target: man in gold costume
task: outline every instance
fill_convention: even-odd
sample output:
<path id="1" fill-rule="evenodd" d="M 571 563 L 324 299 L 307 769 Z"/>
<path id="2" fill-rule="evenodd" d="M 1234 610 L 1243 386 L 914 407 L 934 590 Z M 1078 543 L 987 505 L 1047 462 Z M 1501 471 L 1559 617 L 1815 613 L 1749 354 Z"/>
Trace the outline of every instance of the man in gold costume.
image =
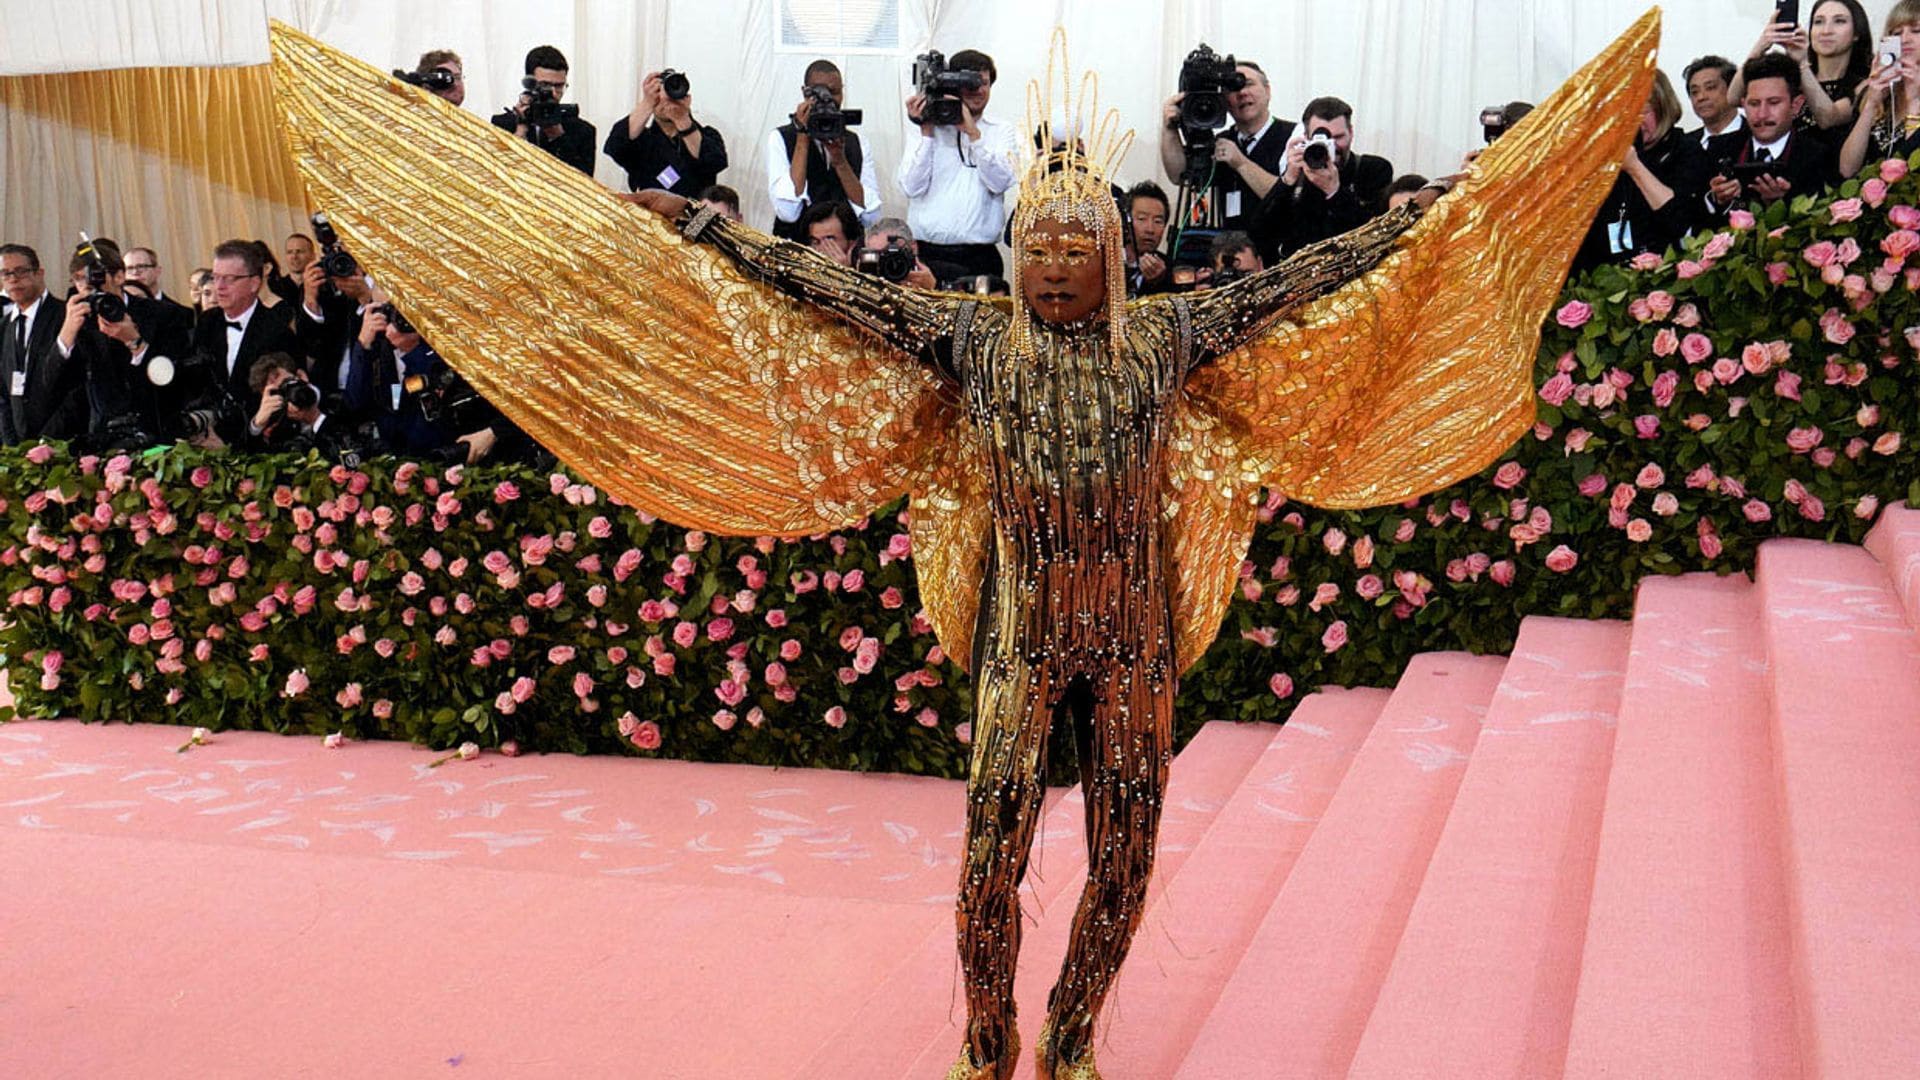
<path id="1" fill-rule="evenodd" d="M 1326 507 L 1390 504 L 1451 483 L 1484 467 L 1531 423 L 1537 329 L 1634 130 L 1648 91 L 1658 24 L 1651 13 L 1483 156 L 1457 190 L 1424 209 L 1408 206 L 1222 290 L 1127 301 L 1120 224 L 1106 175 L 1129 145 L 1112 115 L 1097 117 L 1090 77 L 1074 92 L 1057 32 L 1048 80 L 1029 95 L 1035 127 L 1072 126 L 1030 165 L 1013 222 L 1015 294 L 1007 304 L 906 289 L 836 264 L 664 192 L 639 192 L 628 207 L 515 142 L 448 125 L 440 104 L 291 31 L 275 28 L 276 87 L 291 149 L 321 207 L 445 355 L 528 432 L 630 504 L 692 528 L 795 537 L 845 525 L 908 491 L 921 591 L 943 644 L 975 674 L 975 731 L 957 920 L 970 1021 L 950 1080 L 1010 1076 L 1018 1053 L 1013 990 L 1021 927 L 1018 893 L 1042 800 L 1046 733 L 1057 715 L 1073 722 L 1086 801 L 1089 874 L 1035 1053 L 1040 1077 L 1094 1078 L 1094 1024 L 1142 915 L 1170 759 L 1176 678 L 1212 641 L 1246 549 L 1262 486 Z M 353 146 L 379 146 L 379 176 L 338 154 Z"/>

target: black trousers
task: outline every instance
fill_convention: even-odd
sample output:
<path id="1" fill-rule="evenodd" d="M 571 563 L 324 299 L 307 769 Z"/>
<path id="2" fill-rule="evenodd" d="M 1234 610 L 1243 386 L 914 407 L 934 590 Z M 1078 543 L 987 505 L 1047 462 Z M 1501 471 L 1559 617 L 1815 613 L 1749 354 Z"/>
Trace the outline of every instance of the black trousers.
<path id="1" fill-rule="evenodd" d="M 933 274 L 936 280 L 942 284 L 958 279 L 987 275 L 1004 279 L 1005 267 L 997 246 L 991 243 L 969 244 L 937 244 L 920 240 L 916 245 L 920 259 Z"/>

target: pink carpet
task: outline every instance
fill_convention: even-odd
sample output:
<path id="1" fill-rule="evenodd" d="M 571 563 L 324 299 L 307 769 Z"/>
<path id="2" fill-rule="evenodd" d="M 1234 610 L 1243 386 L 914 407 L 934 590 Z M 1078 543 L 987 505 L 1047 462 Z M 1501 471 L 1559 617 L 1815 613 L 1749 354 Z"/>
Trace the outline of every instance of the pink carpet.
<path id="1" fill-rule="evenodd" d="M 1108 1077 L 1911 1077 L 1920 1054 L 1920 512 L 1894 509 L 1863 549 L 1780 540 L 1764 546 L 1755 581 L 1694 576 L 1646 581 L 1630 624 L 1528 620 L 1513 657 L 1421 656 L 1394 689 L 1316 694 L 1283 729 L 1208 725 L 1176 761 L 1152 905 L 1097 1046 Z M 0 726 L 0 1077 L 940 1077 L 960 1042 L 951 910 L 962 803 L 960 784 L 916 778 L 611 759 L 486 756 L 430 770 L 428 752 L 380 742 L 327 751 L 318 740 L 232 732 L 181 755 L 179 727 L 31 722 Z M 1019 995 L 1028 1040 L 1037 1028 L 1084 871 L 1078 794 L 1055 793 L 1026 900 L 1031 917 Z"/>

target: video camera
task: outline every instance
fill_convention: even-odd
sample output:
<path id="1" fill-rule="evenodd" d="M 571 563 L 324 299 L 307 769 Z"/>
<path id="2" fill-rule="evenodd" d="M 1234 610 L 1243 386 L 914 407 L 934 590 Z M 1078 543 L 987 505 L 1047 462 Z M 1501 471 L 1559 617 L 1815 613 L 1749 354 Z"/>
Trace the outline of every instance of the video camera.
<path id="1" fill-rule="evenodd" d="M 883 249 L 862 248 L 856 255 L 856 268 L 861 272 L 876 275 L 896 284 L 904 282 L 914 269 L 918 260 L 910 245 L 896 237 L 890 237 Z"/>
<path id="2" fill-rule="evenodd" d="M 661 71 L 660 76 L 662 92 L 671 101 L 682 101 L 690 95 L 690 85 L 688 77 L 685 73 L 670 68 Z"/>
<path id="3" fill-rule="evenodd" d="M 107 323 L 118 323 L 127 317 L 127 307 L 120 297 L 106 290 L 108 271 L 94 244 L 84 231 L 79 234 L 82 241 L 75 253 L 86 259 L 86 278 L 89 290 L 84 299 L 93 316 Z"/>
<path id="4" fill-rule="evenodd" d="M 436 93 L 443 93 L 452 89 L 456 84 L 457 80 L 453 72 L 437 67 L 423 71 L 405 71 L 401 69 L 393 69 L 392 75 L 406 83 Z"/>
<path id="5" fill-rule="evenodd" d="M 544 127 L 559 124 L 566 120 L 579 118 L 579 108 L 577 104 L 558 102 L 557 91 L 545 85 L 529 74 L 521 82 L 529 100 L 522 117 L 530 133 Z"/>
<path id="6" fill-rule="evenodd" d="M 318 260 L 329 277 L 352 277 L 359 272 L 357 261 L 344 247 L 325 213 L 315 213 L 310 220 L 316 238 L 321 246 L 321 254 Z"/>
<path id="7" fill-rule="evenodd" d="M 978 71 L 950 69 L 944 55 L 937 51 L 930 51 L 915 58 L 911 74 L 919 95 L 926 99 L 920 122 L 940 126 L 957 126 L 963 120 L 963 104 L 959 95 L 981 88 L 985 81 L 984 76 Z"/>
<path id="8" fill-rule="evenodd" d="M 832 92 L 822 85 L 815 84 L 804 87 L 804 95 L 811 104 L 804 130 L 811 139 L 819 141 L 836 141 L 844 138 L 847 127 L 860 125 L 864 116 L 861 109 L 842 109 L 834 99 Z"/>
<path id="9" fill-rule="evenodd" d="M 1232 55 L 1220 56 L 1203 42 L 1184 59 L 1178 81 L 1178 89 L 1181 94 L 1177 124 L 1184 148 L 1185 166 L 1181 179 L 1184 185 L 1197 186 L 1205 182 L 1213 167 L 1213 154 L 1217 131 L 1226 125 L 1229 116 L 1226 95 L 1245 88 L 1247 81 Z"/>

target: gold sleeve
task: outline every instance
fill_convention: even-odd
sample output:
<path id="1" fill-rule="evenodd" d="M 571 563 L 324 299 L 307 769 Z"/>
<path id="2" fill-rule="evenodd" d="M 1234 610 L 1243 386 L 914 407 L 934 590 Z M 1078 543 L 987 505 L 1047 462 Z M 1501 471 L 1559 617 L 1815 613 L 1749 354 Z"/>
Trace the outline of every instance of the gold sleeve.
<path id="1" fill-rule="evenodd" d="M 1416 220 L 1392 217 L 1309 249 L 1276 269 L 1195 301 L 1188 313 L 1192 367 L 1177 404 L 1170 469 L 1163 491 L 1181 666 L 1197 660 L 1217 632 L 1251 536 L 1256 501 L 1263 485 L 1318 507 L 1353 508 L 1395 503 L 1459 481 L 1481 470 L 1520 437 L 1533 420 L 1535 363 L 1541 327 L 1562 287 L 1571 258 L 1620 166 L 1650 92 L 1659 32 L 1658 9 L 1645 16 L 1478 158 L 1469 176 Z"/>
<path id="2" fill-rule="evenodd" d="M 682 229 L 689 237 L 725 253 L 748 273 L 796 299 L 813 303 L 911 355 L 944 354 L 951 343 L 958 300 L 912 289 L 834 262 L 805 246 L 772 236 L 732 220 L 691 208 Z M 943 356 L 940 367 L 948 368 L 951 362 Z"/>
<path id="3" fill-rule="evenodd" d="M 941 315 L 930 303 L 820 271 L 814 258 L 760 248 L 763 268 L 794 259 L 787 284 L 846 294 L 840 308 L 857 326 L 779 292 L 714 247 L 690 242 L 658 215 L 629 204 L 538 148 L 277 22 L 271 29 L 274 95 L 285 139 L 313 202 L 328 213 L 348 248 L 445 358 L 507 416 L 581 474 L 632 506 L 684 526 L 725 533 L 801 536 L 843 527 L 921 484 L 949 434 L 952 395 L 933 368 L 902 355 L 937 334 Z M 722 229 L 718 242 L 754 249 L 750 231 Z"/>

